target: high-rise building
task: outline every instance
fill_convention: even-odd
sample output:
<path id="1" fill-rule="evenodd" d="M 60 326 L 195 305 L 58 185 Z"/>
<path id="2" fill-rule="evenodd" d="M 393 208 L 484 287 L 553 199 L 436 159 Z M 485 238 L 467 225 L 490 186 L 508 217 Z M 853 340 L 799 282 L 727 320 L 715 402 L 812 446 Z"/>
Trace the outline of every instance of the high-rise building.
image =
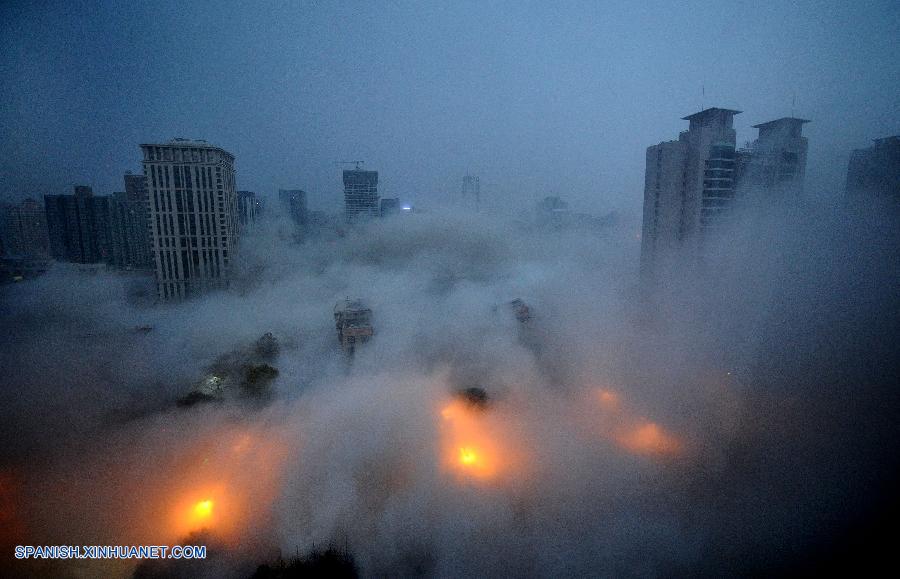
<path id="1" fill-rule="evenodd" d="M 463 177 L 462 188 L 462 198 L 463 206 L 468 208 L 472 206 L 477 212 L 480 208 L 480 180 L 478 176 L 468 175 Z"/>
<path id="2" fill-rule="evenodd" d="M 238 220 L 243 230 L 247 230 L 252 229 L 261 210 L 261 203 L 255 192 L 249 191 L 237 191 Z"/>
<path id="3" fill-rule="evenodd" d="M 201 140 L 175 139 L 167 143 L 142 145 L 144 174 L 147 178 L 152 249 L 159 297 L 164 300 L 181 299 L 213 289 L 227 287 L 230 277 L 239 228 L 237 218 L 237 199 L 235 185 L 234 156 L 228 152 Z"/>
<path id="4" fill-rule="evenodd" d="M 49 239 L 45 211 L 43 206 L 33 199 L 27 199 L 16 205 L 4 204 L 0 209 L 0 241 L 2 241 L 2 255 L 31 258 L 49 258 Z"/>
<path id="5" fill-rule="evenodd" d="M 728 212 L 734 197 L 735 148 L 736 134 L 733 128 L 733 117 L 741 111 L 717 108 L 710 108 L 683 118 L 689 122 L 689 130 L 681 132 L 677 141 L 664 142 L 647 148 L 646 161 L 641 260 L 643 268 L 647 268 L 663 254 L 676 251 L 683 246 L 697 246 L 728 219 Z"/>
<path id="6" fill-rule="evenodd" d="M 397 214 L 401 211 L 400 198 L 382 198 L 380 201 L 380 213 L 381 217 L 386 217 L 392 215 Z"/>
<path id="7" fill-rule="evenodd" d="M 538 225 L 559 228 L 568 222 L 571 214 L 567 203 L 557 196 L 547 196 L 537 203 L 536 208 L 536 221 Z"/>
<path id="8" fill-rule="evenodd" d="M 126 173 L 124 177 L 126 191 L 114 193 L 110 202 L 110 215 L 113 265 L 125 269 L 153 269 L 153 256 L 151 248 L 150 233 L 149 201 L 145 176 Z"/>
<path id="9" fill-rule="evenodd" d="M 345 202 L 345 215 L 347 222 L 351 223 L 369 218 L 376 218 L 379 213 L 379 197 L 377 189 L 378 181 L 378 171 L 355 170 L 343 170 L 343 178 Z"/>
<path id="10" fill-rule="evenodd" d="M 851 155 L 848 168 L 846 184 L 846 191 L 848 195 L 872 195 L 900 200 L 900 135 L 873 140 L 873 146 L 863 149 L 854 150 Z"/>
<path id="11" fill-rule="evenodd" d="M 806 167 L 808 140 L 802 136 L 802 125 L 811 121 L 793 117 L 786 117 L 753 126 L 759 130 L 758 138 L 747 148 L 738 150 L 736 156 L 735 177 L 739 196 L 744 195 L 766 198 L 782 198 L 788 195 L 799 197 L 802 193 Z"/>
<path id="12" fill-rule="evenodd" d="M 299 189 L 279 189 L 278 193 L 278 197 L 282 210 L 287 213 L 298 228 L 302 228 L 306 225 L 308 217 L 306 192 Z"/>
<path id="13" fill-rule="evenodd" d="M 112 262 L 112 256 L 110 234 L 110 201 L 108 196 L 94 196 L 90 186 L 76 186 L 74 195 L 45 195 L 45 208 L 50 244 L 51 255 L 57 260 L 79 263 L 91 263 Z"/>

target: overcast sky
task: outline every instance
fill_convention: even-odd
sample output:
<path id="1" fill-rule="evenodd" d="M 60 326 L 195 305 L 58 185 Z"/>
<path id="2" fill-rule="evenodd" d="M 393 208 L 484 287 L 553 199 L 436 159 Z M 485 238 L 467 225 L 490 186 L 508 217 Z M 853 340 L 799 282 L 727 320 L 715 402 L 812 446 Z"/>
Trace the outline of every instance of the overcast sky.
<path id="1" fill-rule="evenodd" d="M 706 105 L 744 110 L 735 120 L 740 144 L 756 135 L 750 125 L 792 114 L 813 120 L 804 130 L 811 140 L 807 189 L 831 194 L 842 187 L 849 150 L 868 145 L 870 139 L 900 133 L 900 2 L 751 2 L 695 1 L 482 3 L 446 2 L 79 2 L 63 2 L 2 2 L 0 15 L 0 197 L 15 198 L 70 191 L 73 184 L 91 184 L 98 194 L 122 189 L 122 173 L 140 170 L 139 143 L 164 141 L 176 136 L 205 139 L 235 154 L 239 188 L 270 194 L 279 187 L 301 187 L 311 192 L 311 208 L 339 208 L 341 187 L 338 160 L 361 160 L 380 173 L 382 196 L 399 196 L 424 205 L 457 194 L 467 170 L 481 177 L 483 196 L 496 202 L 516 199 L 529 206 L 543 195 L 557 194 L 584 211 L 637 210 L 642 205 L 644 148 L 676 137 L 687 124 L 679 119 Z"/>

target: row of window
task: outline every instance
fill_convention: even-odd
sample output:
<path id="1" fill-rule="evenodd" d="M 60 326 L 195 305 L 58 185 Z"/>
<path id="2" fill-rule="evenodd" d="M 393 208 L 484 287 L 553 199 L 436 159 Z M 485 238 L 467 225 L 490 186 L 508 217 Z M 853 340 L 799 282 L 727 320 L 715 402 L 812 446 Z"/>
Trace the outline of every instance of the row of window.
<path id="1" fill-rule="evenodd" d="M 228 262 L 228 250 L 215 248 L 185 249 L 178 250 L 172 249 L 159 252 L 161 281 L 203 278 L 217 278 L 224 275 L 224 268 Z"/>
<path id="2" fill-rule="evenodd" d="M 192 162 L 199 163 L 204 162 L 211 163 L 221 160 L 221 154 L 213 149 L 199 148 L 190 148 L 155 146 L 150 146 L 145 148 L 146 156 L 146 160 L 153 161 L 186 162 Z"/>

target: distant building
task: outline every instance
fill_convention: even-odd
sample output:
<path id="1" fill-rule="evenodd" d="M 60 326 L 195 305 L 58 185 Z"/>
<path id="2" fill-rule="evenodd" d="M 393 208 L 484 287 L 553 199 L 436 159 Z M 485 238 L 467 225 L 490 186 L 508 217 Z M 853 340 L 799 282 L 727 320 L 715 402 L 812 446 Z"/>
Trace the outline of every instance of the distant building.
<path id="1" fill-rule="evenodd" d="M 399 198 L 384 198 L 380 200 L 380 215 L 383 217 L 399 213 L 401 211 L 401 207 Z"/>
<path id="2" fill-rule="evenodd" d="M 851 155 L 848 168 L 846 184 L 846 191 L 848 195 L 871 195 L 900 200 L 900 135 L 873 140 L 875 145 L 867 148 L 854 150 Z"/>
<path id="3" fill-rule="evenodd" d="M 255 192 L 249 191 L 237 191 L 238 220 L 243 230 L 252 229 L 261 210 L 261 203 Z"/>
<path id="4" fill-rule="evenodd" d="M 567 203 L 557 196 L 548 196 L 539 201 L 536 206 L 536 216 L 537 224 L 543 226 L 551 226 L 557 228 L 564 226 L 568 220 L 567 217 L 570 213 L 569 208 Z"/>
<path id="5" fill-rule="evenodd" d="M 6 204 L 0 207 L 0 243 L 3 255 L 30 258 L 49 258 L 49 240 L 45 209 L 40 203 L 32 199 L 27 199 L 18 205 Z"/>
<path id="6" fill-rule="evenodd" d="M 167 143 L 142 144 L 144 174 L 147 178 L 152 246 L 158 294 L 164 300 L 181 299 L 213 289 L 227 287 L 231 277 L 233 260 L 239 232 L 237 198 L 235 184 L 234 155 L 202 140 L 176 139 Z"/>
<path id="7" fill-rule="evenodd" d="M 348 299 L 340 301 L 334 306 L 334 316 L 339 342 L 345 354 L 352 358 L 358 345 L 368 342 L 374 333 L 372 322 L 372 312 L 362 301 L 356 300 L 352 301 Z"/>
<path id="8" fill-rule="evenodd" d="M 469 208 L 469 207 L 474 208 L 477 212 L 480 208 L 480 180 L 478 176 L 468 175 L 463 177 L 462 188 L 462 198 L 463 206 Z"/>
<path id="9" fill-rule="evenodd" d="M 749 148 L 738 150 L 736 155 L 735 178 L 739 195 L 750 195 L 755 197 L 780 198 L 787 196 L 799 197 L 802 193 L 805 176 L 808 142 L 802 135 L 802 125 L 811 121 L 792 117 L 786 117 L 753 126 L 759 130 L 758 137 Z"/>
<path id="10" fill-rule="evenodd" d="M 298 189 L 279 189 L 278 196 L 282 211 L 287 213 L 295 227 L 294 238 L 298 241 L 303 239 L 307 233 L 309 228 L 309 214 L 307 206 L 307 196 L 305 191 Z"/>
<path id="11" fill-rule="evenodd" d="M 45 209 L 50 245 L 51 256 L 58 260 L 84 264 L 105 262 L 112 263 L 110 231 L 110 199 L 106 196 L 94 196 L 90 186 L 76 186 L 74 195 L 45 195 Z"/>
<path id="12" fill-rule="evenodd" d="M 153 269 L 153 254 L 151 248 L 149 206 L 149 201 L 145 176 L 128 173 L 124 175 L 125 191 L 114 193 L 110 202 L 110 216 L 113 265 L 119 268 L 148 270 Z"/>
<path id="13" fill-rule="evenodd" d="M 662 254 L 673 252 L 684 246 L 697 246 L 727 221 L 729 210 L 734 198 L 735 148 L 736 134 L 733 128 L 733 117 L 741 111 L 717 108 L 710 108 L 683 118 L 689 121 L 689 129 L 679 134 L 679 140 L 660 143 L 647 149 L 646 164 L 641 259 L 643 269 L 649 268 Z"/>
<path id="14" fill-rule="evenodd" d="M 379 198 L 377 189 L 378 181 L 378 171 L 355 170 L 343 170 L 343 177 L 345 204 L 345 219 L 349 223 L 377 217 L 379 213 Z"/>

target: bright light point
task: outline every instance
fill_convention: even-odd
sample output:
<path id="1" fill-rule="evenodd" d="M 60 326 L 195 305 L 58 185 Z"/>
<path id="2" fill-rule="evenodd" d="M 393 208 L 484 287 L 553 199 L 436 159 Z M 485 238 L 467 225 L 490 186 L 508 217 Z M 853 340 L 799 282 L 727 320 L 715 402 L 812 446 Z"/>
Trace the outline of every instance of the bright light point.
<path id="1" fill-rule="evenodd" d="M 478 457 L 476 453 L 473 449 L 466 447 L 460 449 L 460 462 L 465 465 L 471 465 L 477 462 Z"/>
<path id="2" fill-rule="evenodd" d="M 404 211 L 411 211 L 411 206 L 407 205 L 403 205 L 401 209 Z"/>
<path id="3" fill-rule="evenodd" d="M 196 518 L 200 519 L 204 519 L 209 518 L 212 514 L 213 507 L 214 505 L 212 500 L 205 500 L 199 502 L 195 504 L 193 508 L 193 512 Z"/>

